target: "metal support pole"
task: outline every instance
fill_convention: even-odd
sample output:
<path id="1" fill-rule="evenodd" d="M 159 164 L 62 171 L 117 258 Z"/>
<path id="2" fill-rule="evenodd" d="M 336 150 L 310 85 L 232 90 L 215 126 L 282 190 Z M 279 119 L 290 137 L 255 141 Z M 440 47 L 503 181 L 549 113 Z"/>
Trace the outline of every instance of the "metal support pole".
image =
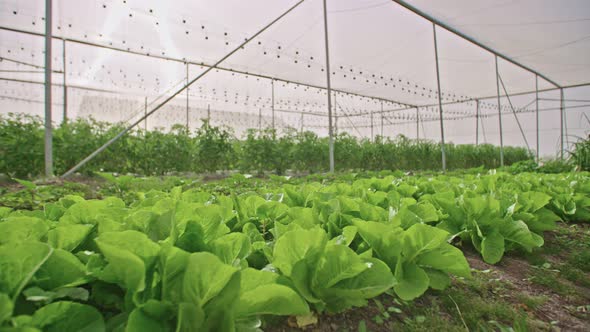
<path id="1" fill-rule="evenodd" d="M 506 88 L 500 75 L 498 73 L 498 78 L 501 84 L 506 97 L 508 102 L 516 121 L 524 141 L 526 145 L 528 151 L 530 151 L 530 147 L 528 143 L 528 141 L 525 134 L 512 103 L 509 95 Z"/>
<path id="2" fill-rule="evenodd" d="M 566 103 L 565 92 L 563 88 L 561 88 L 561 96 L 563 112 L 564 134 L 565 132 L 564 141 L 564 153 L 566 153 L 569 148 L 569 140 L 568 127 L 567 116 Z M 566 157 L 567 159 L 567 154 Z"/>
<path id="3" fill-rule="evenodd" d="M 498 60 L 496 54 L 495 56 L 495 68 L 496 72 L 497 94 L 498 112 L 499 122 L 500 144 L 500 166 L 504 166 L 504 161 L 503 140 L 502 119 L 501 112 L 500 91 L 499 75 L 498 66 Z"/>
<path id="4" fill-rule="evenodd" d="M 278 21 L 288 14 L 300 5 L 305 0 L 300 0 L 279 16 L 258 31 L 235 48 L 220 59 L 210 67 L 209 67 L 198 75 L 192 80 L 156 106 L 141 118 L 137 120 L 129 126 L 127 127 L 88 156 L 81 161 L 75 166 L 62 175 L 62 179 L 74 173 L 97 155 L 103 151 L 119 139 L 136 126 L 147 117 L 156 112 L 173 99 L 184 91 L 184 90 L 214 69 L 257 37 Z"/>
<path id="5" fill-rule="evenodd" d="M 564 89 L 560 88 L 560 132 L 561 142 L 560 157 L 562 161 L 564 158 L 564 97 L 563 90 Z"/>
<path id="6" fill-rule="evenodd" d="M 370 114 L 370 121 L 371 119 L 370 125 L 371 137 L 371 141 L 374 141 L 374 124 L 373 119 L 374 119 L 373 115 L 373 111 L 371 111 Z"/>
<path id="7" fill-rule="evenodd" d="M 274 131 L 275 127 L 275 110 L 274 91 L 274 79 L 272 79 L 271 82 L 271 102 L 272 120 L 272 128 Z"/>
<path id="8" fill-rule="evenodd" d="M 207 107 L 207 121 L 210 126 L 211 120 L 211 115 L 210 108 L 210 104 L 208 104 Z"/>
<path id="9" fill-rule="evenodd" d="M 440 73 L 439 68 L 438 53 L 436 31 L 436 26 L 433 22 L 434 51 L 435 50 L 436 73 L 437 81 L 438 96 L 439 110 L 440 120 L 441 142 L 442 168 L 443 172 L 446 171 L 446 166 L 445 143 L 444 131 L 443 114 L 442 101 L 441 94 Z"/>
<path id="10" fill-rule="evenodd" d="M 62 58 L 63 74 L 63 114 L 62 121 L 63 123 L 67 123 L 68 118 L 67 113 L 67 83 L 66 72 L 67 74 L 66 67 L 66 40 L 62 38 L 63 60 Z"/>
<path id="11" fill-rule="evenodd" d="M 513 59 L 499 52 L 495 49 L 491 48 L 484 44 L 465 34 L 442 21 L 411 5 L 407 1 L 399 0 L 392 0 L 407 9 L 435 24 L 456 35 L 462 38 L 497 56 L 499 56 L 506 61 L 511 63 L 532 73 L 537 74 L 548 82 L 556 86 L 558 86 L 556 83 L 547 77 Z"/>
<path id="12" fill-rule="evenodd" d="M 262 109 L 259 109 L 258 124 L 258 128 L 260 132 L 262 129 Z"/>
<path id="13" fill-rule="evenodd" d="M 476 140 L 475 145 L 478 146 L 479 144 L 479 101 L 478 99 L 474 100 L 476 101 Z"/>
<path id="14" fill-rule="evenodd" d="M 302 111 L 301 115 L 300 124 L 301 127 L 300 132 L 303 133 L 304 125 L 304 114 Z"/>
<path id="15" fill-rule="evenodd" d="M 539 149 L 540 144 L 539 139 L 539 105 L 538 101 L 539 101 L 538 80 L 538 75 L 535 75 L 535 103 L 536 123 L 536 159 L 537 163 L 539 162 L 539 158 L 540 154 Z"/>
<path id="16" fill-rule="evenodd" d="M 483 117 L 480 117 L 482 133 L 483 137 L 483 140 L 484 144 L 487 144 L 487 138 L 485 129 L 485 125 L 484 125 L 485 123 L 483 119 Z"/>
<path id="17" fill-rule="evenodd" d="M 144 131 L 148 132 L 147 131 L 147 105 L 148 107 L 147 97 L 145 97 L 144 100 Z"/>
<path id="18" fill-rule="evenodd" d="M 45 169 L 45 177 L 53 177 L 52 125 L 52 98 L 51 94 L 52 86 L 52 0 L 46 0 L 45 3 L 46 6 L 45 11 L 45 68 L 45 136 L 44 147 Z"/>
<path id="19" fill-rule="evenodd" d="M 189 80 L 189 65 L 190 64 L 186 63 L 186 83 L 187 87 L 186 92 L 186 128 L 187 132 L 190 132 L 189 125 L 189 90 L 188 86 Z"/>
<path id="20" fill-rule="evenodd" d="M 331 73 L 330 69 L 329 52 L 328 24 L 327 10 L 327 6 L 326 1 L 328 0 L 323 0 L 323 8 L 325 40 L 326 66 L 327 88 L 328 115 L 329 135 L 329 168 L 330 172 L 334 173 L 334 143 L 332 121 L 331 96 L 332 94 L 331 87 Z"/>
<path id="21" fill-rule="evenodd" d="M 424 125 L 424 123 L 425 121 L 421 119 L 421 117 L 419 113 L 418 112 L 418 117 L 421 123 L 422 132 L 423 134 L 423 138 L 426 139 L 426 131 Z"/>
<path id="22" fill-rule="evenodd" d="M 420 108 L 416 107 L 416 139 L 418 142 L 419 138 L 419 118 L 419 109 Z"/>
<path id="23" fill-rule="evenodd" d="M 338 125 L 337 106 L 337 92 L 335 92 L 333 98 L 334 96 L 334 108 L 333 112 L 334 122 L 334 135 L 337 136 L 338 134 Z"/>
<path id="24" fill-rule="evenodd" d="M 384 123 L 383 106 L 383 101 L 381 101 L 381 124 L 380 122 L 381 126 L 381 136 L 383 139 L 384 133 Z"/>

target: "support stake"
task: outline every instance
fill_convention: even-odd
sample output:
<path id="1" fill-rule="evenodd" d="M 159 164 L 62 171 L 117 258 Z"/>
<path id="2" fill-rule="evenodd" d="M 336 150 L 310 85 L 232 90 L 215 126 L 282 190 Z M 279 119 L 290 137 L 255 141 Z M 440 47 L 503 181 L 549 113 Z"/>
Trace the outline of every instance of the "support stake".
<path id="1" fill-rule="evenodd" d="M 371 120 L 370 124 L 372 125 L 370 125 L 371 135 L 371 141 L 374 141 L 374 122 L 373 111 L 371 111 L 370 114 L 370 122 Z"/>
<path id="2" fill-rule="evenodd" d="M 383 106 L 383 101 L 381 101 L 381 124 L 380 122 L 381 126 L 381 136 L 383 139 L 384 133 L 384 123 Z"/>
<path id="3" fill-rule="evenodd" d="M 334 119 L 334 136 L 338 137 L 337 136 L 338 134 L 338 125 L 337 106 L 337 97 L 338 93 L 336 92 L 335 92 L 333 97 L 334 97 L 333 117 Z"/>
<path id="4" fill-rule="evenodd" d="M 275 127 L 275 111 L 274 92 L 274 79 L 272 79 L 271 82 L 271 103 L 272 121 L 272 128 L 274 131 Z"/>
<path id="5" fill-rule="evenodd" d="M 498 73 L 498 78 L 501 84 L 506 97 L 508 102 L 516 121 L 524 141 L 526 145 L 528 151 L 530 152 L 530 147 L 528 143 L 528 141 L 525 134 L 512 103 L 509 95 L 506 88 L 500 75 Z"/>
<path id="6" fill-rule="evenodd" d="M 328 24 L 327 10 L 327 6 L 326 1 L 328 0 L 323 0 L 323 8 L 325 40 L 326 66 L 327 88 L 327 98 L 329 133 L 329 169 L 332 174 L 335 168 L 334 161 L 334 144 L 333 131 L 332 120 L 331 97 L 332 93 L 331 88 L 331 79 L 330 77 L 331 73 L 330 69 L 329 52 Z"/>
<path id="7" fill-rule="evenodd" d="M 446 166 L 445 143 L 444 128 L 443 117 L 443 113 L 441 93 L 440 75 L 439 68 L 438 53 L 436 31 L 436 26 L 433 22 L 434 51 L 435 50 L 436 74 L 437 79 L 438 99 L 439 107 L 440 123 L 441 141 L 442 169 L 444 173 L 446 170 Z"/>
<path id="8" fill-rule="evenodd" d="M 190 132 L 189 125 L 189 90 L 188 86 L 189 80 L 189 65 L 190 64 L 186 63 L 186 86 L 187 84 L 186 93 L 186 128 L 187 132 Z"/>
<path id="9" fill-rule="evenodd" d="M 540 154 L 539 149 L 540 144 L 539 135 L 539 100 L 538 79 L 538 75 L 535 74 L 535 103 L 536 123 L 536 159 L 537 163 L 539 162 L 539 158 Z"/>
<path id="10" fill-rule="evenodd" d="M 561 142 L 560 157 L 562 161 L 564 158 L 564 97 L 563 88 L 560 88 L 560 130 Z"/>
<path id="11" fill-rule="evenodd" d="M 416 140 L 419 141 L 419 118 L 419 109 L 420 108 L 416 107 Z"/>
<path id="12" fill-rule="evenodd" d="M 301 129 L 300 127 L 300 132 L 303 133 L 304 125 L 304 114 L 302 111 L 301 116 L 300 123 Z"/>
<path id="13" fill-rule="evenodd" d="M 68 119 L 67 110 L 67 83 L 66 72 L 67 74 L 66 67 L 66 40 L 62 38 L 63 60 L 62 58 L 63 80 L 63 116 L 62 121 L 64 124 L 67 123 Z"/>
<path id="14" fill-rule="evenodd" d="M 502 118 L 501 112 L 500 91 L 499 75 L 498 66 L 498 59 L 496 55 L 495 56 L 495 66 L 496 74 L 497 92 L 498 112 L 499 122 L 500 144 L 500 167 L 504 166 L 504 160 L 503 139 Z"/>
<path id="15" fill-rule="evenodd" d="M 52 86 L 52 0 L 46 0 L 45 3 L 46 7 L 45 22 L 45 131 L 44 140 L 45 176 L 48 177 L 53 177 L 53 160 L 52 137 L 52 98 L 51 94 Z"/>
<path id="16" fill-rule="evenodd" d="M 144 131 L 147 132 L 147 108 L 148 104 L 147 99 L 147 95 L 144 99 Z"/>
<path id="17" fill-rule="evenodd" d="M 474 100 L 476 101 L 476 140 L 475 145 L 478 146 L 479 142 L 479 101 L 478 99 Z"/>

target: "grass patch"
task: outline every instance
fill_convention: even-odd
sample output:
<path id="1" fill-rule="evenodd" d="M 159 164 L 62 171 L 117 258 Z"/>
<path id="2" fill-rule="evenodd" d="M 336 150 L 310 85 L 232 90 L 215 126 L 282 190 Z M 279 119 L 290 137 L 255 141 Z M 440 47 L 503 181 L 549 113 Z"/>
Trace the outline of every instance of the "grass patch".
<path id="1" fill-rule="evenodd" d="M 574 266 L 569 263 L 566 263 L 559 268 L 563 277 L 568 280 L 580 286 L 590 288 L 590 279 L 586 273 L 580 269 Z"/>
<path id="2" fill-rule="evenodd" d="M 498 330 L 499 326 L 511 328 L 515 331 L 526 330 L 530 327 L 529 319 L 524 307 L 520 308 L 509 301 L 510 296 L 514 289 L 512 284 L 503 280 L 497 279 L 494 273 L 475 272 L 471 279 L 457 279 L 451 287 L 441 292 L 431 292 L 426 296 L 418 301 L 409 303 L 402 308 L 404 318 L 391 324 L 391 331 L 465 331 L 466 327 L 471 331 L 491 331 Z M 529 308 L 537 308 L 547 301 L 547 297 L 523 296 L 518 300 Z"/>
<path id="3" fill-rule="evenodd" d="M 584 248 L 585 250 L 580 251 L 573 254 L 569 257 L 568 262 L 570 265 L 576 268 L 585 272 L 590 272 L 590 248 Z M 587 240 L 590 241 L 590 239 Z"/>
<path id="4" fill-rule="evenodd" d="M 534 269 L 530 276 L 530 281 L 538 285 L 542 286 L 551 290 L 560 295 L 565 296 L 574 296 L 576 292 L 572 287 L 565 284 L 560 281 L 557 276 L 556 273 L 545 269 Z"/>
<path id="5" fill-rule="evenodd" d="M 532 310 L 536 310 L 537 309 L 541 306 L 548 301 L 548 297 L 543 295 L 539 296 L 530 295 L 524 294 L 518 294 L 516 297 L 517 300 L 524 305 Z"/>
<path id="6" fill-rule="evenodd" d="M 410 309 L 408 317 L 404 318 L 403 321 L 399 321 L 393 322 L 390 326 L 392 331 L 419 332 L 441 331 L 460 332 L 465 332 L 465 327 L 461 324 L 444 312 L 449 308 L 442 308 L 438 299 L 436 298 L 432 298 L 432 302 L 426 307 L 418 307 L 414 306 L 406 307 L 406 310 Z"/>

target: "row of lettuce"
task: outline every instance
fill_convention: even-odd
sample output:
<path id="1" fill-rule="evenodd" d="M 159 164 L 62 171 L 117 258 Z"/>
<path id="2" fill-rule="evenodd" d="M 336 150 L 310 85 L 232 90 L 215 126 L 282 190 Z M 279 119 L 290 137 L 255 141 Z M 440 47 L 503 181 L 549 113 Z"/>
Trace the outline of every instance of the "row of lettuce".
<path id="1" fill-rule="evenodd" d="M 50 331 L 255 331 L 268 315 L 307 315 L 311 310 L 335 312 L 366 304 L 367 300 L 390 290 L 403 300 L 414 300 L 430 288 L 440 290 L 450 286 L 451 276 L 469 278 L 470 268 L 461 250 L 454 245 L 472 245 L 488 263 L 497 263 L 508 250 L 532 250 L 543 245 L 543 232 L 553 229 L 558 221 L 590 220 L 590 184 L 587 172 L 564 175 L 522 173 L 518 175 L 492 172 L 486 175 L 419 177 L 394 177 L 363 179 L 348 183 L 288 185 L 264 192 L 235 195 L 213 195 L 198 189 L 137 192 L 137 197 L 129 206 L 116 196 L 94 201 L 70 194 L 38 211 L 0 209 L 0 327 Z"/>
<path id="2" fill-rule="evenodd" d="M 243 172 L 274 172 L 282 175 L 288 169 L 299 172 L 310 172 L 325 171 L 329 169 L 328 150 L 328 140 L 308 131 L 285 130 L 279 133 L 271 129 L 251 130 L 241 139 L 235 138 L 230 129 L 211 126 L 206 122 L 194 132 L 188 132 L 184 126 L 176 125 L 168 133 L 160 130 L 148 131 L 140 130 L 125 136 L 99 155 L 81 171 L 87 172 L 96 171 L 157 175 L 173 172 L 211 172 L 219 170 L 237 169 Z M 358 139 L 345 133 L 339 133 L 335 140 L 335 165 L 338 170 L 362 169 L 367 170 L 441 170 L 440 145 L 434 142 L 410 140 L 401 136 L 395 139 L 378 137 L 373 141 L 366 139 Z M 0 116 L 0 173 L 9 174 L 20 178 L 42 174 L 44 165 L 44 126 L 41 118 L 18 115 Z M 80 119 L 60 125 L 53 131 L 55 173 L 62 174 L 97 149 L 123 129 L 122 125 Z M 476 146 L 447 144 L 446 148 L 448 169 L 479 167 L 494 168 L 499 166 L 499 148 L 488 144 Z M 505 147 L 504 160 L 506 165 L 532 158 L 525 148 Z"/>

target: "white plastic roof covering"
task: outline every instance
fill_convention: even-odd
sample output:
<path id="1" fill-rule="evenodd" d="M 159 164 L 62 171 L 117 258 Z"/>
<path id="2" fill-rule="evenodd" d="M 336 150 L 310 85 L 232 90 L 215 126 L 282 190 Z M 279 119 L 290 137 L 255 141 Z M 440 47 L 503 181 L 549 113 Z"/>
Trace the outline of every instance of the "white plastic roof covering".
<path id="1" fill-rule="evenodd" d="M 485 45 L 546 76 L 561 86 L 581 84 L 590 82 L 590 2 L 586 0 L 575 0 L 555 1 L 551 0 L 487 1 L 453 0 L 438 1 L 418 0 L 409 0 L 407 2 L 455 29 L 471 37 Z"/>
<path id="2" fill-rule="evenodd" d="M 66 79 L 68 87 L 68 117 L 88 116 L 107 121 L 125 121 L 142 116 L 146 99 L 150 108 L 186 83 L 187 60 L 190 79 L 214 63 L 298 1 L 244 0 L 157 1 L 153 0 L 54 0 L 53 48 L 54 118 L 61 121 L 64 42 L 58 38 L 66 38 Z M 338 132 L 345 131 L 357 136 L 404 134 L 408 136 L 439 140 L 438 107 L 432 23 L 390 0 L 328 0 L 332 87 L 340 92 L 335 94 Z M 240 135 L 247 128 L 271 125 L 272 81 L 261 76 L 278 78 L 274 84 L 275 126 L 282 127 L 306 128 L 327 136 L 326 83 L 322 0 L 305 0 L 302 4 L 223 63 L 189 88 L 189 124 L 193 130 L 208 113 L 214 124 L 229 125 Z M 519 0 L 474 1 L 462 0 L 432 1 L 416 0 L 409 3 L 491 48 L 545 75 L 563 86 L 590 83 L 590 2 L 582 0 L 555 1 Z M 442 97 L 444 113 L 447 142 L 475 143 L 475 98 L 480 98 L 479 142 L 499 143 L 494 55 L 442 28 L 437 28 Z M 43 114 L 43 86 L 22 81 L 43 82 L 43 37 L 10 31 L 5 28 L 42 34 L 44 30 L 44 0 L 0 0 L 0 110 Z M 554 154 L 559 141 L 559 92 L 554 90 L 539 94 L 541 154 Z M 566 89 L 567 123 L 569 136 L 586 136 L 589 88 Z M 500 58 L 499 72 L 509 94 L 535 91 L 535 75 Z M 147 127 L 168 127 L 175 123 L 186 123 L 187 94 L 183 93 L 147 120 Z M 535 149 L 534 93 L 511 97 L 531 148 Z M 503 113 L 505 145 L 525 145 L 507 100 L 504 96 L 501 101 Z M 551 84 L 539 78 L 539 89 L 555 88 Z M 417 105 L 419 109 L 400 110 L 404 104 Z"/>

